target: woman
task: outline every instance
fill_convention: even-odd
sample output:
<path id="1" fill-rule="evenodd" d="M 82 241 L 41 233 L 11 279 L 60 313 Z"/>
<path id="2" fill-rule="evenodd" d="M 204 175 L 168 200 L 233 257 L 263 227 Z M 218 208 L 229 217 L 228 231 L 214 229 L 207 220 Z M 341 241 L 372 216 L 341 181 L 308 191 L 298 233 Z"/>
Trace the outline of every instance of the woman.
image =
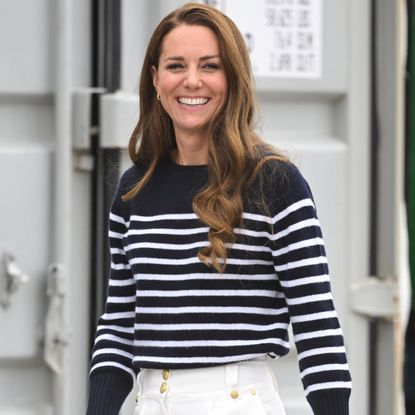
<path id="1" fill-rule="evenodd" d="M 348 415 L 348 401 L 351 385 L 341 329 L 333 306 L 326 258 L 321 233 L 309 187 L 297 169 L 253 132 L 254 90 L 249 57 L 242 37 L 232 21 L 216 9 L 200 4 L 188 4 L 174 11 L 160 22 L 149 43 L 140 80 L 140 119 L 130 141 L 129 149 L 134 165 L 123 176 L 111 210 L 109 237 L 112 261 L 106 310 L 99 322 L 91 366 L 88 414 L 117 414 L 138 373 L 139 392 L 135 414 L 206 415 L 254 414 L 269 415 L 285 414 L 272 372 L 267 365 L 267 356 L 280 357 L 289 352 L 287 328 L 292 322 L 302 380 L 309 403 L 316 415 Z"/>

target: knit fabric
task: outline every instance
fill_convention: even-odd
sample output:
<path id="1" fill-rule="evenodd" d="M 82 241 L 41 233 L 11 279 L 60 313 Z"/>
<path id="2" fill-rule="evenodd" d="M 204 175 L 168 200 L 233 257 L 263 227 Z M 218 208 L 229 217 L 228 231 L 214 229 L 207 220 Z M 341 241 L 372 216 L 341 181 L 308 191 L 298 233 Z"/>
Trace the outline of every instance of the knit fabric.
<path id="1" fill-rule="evenodd" d="M 229 246 L 225 272 L 221 274 L 199 261 L 196 253 L 208 243 L 208 228 L 192 211 L 192 198 L 208 181 L 208 166 L 179 166 L 167 157 L 160 162 L 150 181 L 133 200 L 124 203 L 120 197 L 137 182 L 144 172 L 143 166 L 133 166 L 123 175 L 110 214 L 109 240 L 112 260 L 105 314 L 99 320 L 91 365 L 88 415 L 116 415 L 133 385 L 133 378 L 141 368 L 195 368 L 247 360 L 267 354 L 276 357 L 284 356 L 289 352 L 288 327 L 292 323 L 301 377 L 306 395 L 315 415 L 347 415 L 351 384 L 342 333 L 333 303 L 328 266 L 321 231 L 309 186 L 297 168 L 290 163 L 270 162 L 265 170 L 270 180 L 262 186 L 256 180 L 246 192 L 242 226 L 235 228 L 237 241 Z M 254 203 L 262 188 L 265 203 Z"/>

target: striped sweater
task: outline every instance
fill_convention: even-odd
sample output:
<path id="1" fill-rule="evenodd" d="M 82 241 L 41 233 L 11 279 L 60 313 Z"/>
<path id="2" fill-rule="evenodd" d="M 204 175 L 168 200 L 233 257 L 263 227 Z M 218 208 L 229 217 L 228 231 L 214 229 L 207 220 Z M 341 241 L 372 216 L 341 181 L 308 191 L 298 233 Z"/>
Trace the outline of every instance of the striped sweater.
<path id="1" fill-rule="evenodd" d="M 262 186 L 268 214 L 255 203 L 247 202 L 258 195 L 258 181 L 252 184 L 244 203 L 243 224 L 234 230 L 238 239 L 229 247 L 225 271 L 222 275 L 199 261 L 196 253 L 208 243 L 208 227 L 198 219 L 192 209 L 192 198 L 208 181 L 207 166 L 179 166 L 167 157 L 160 162 L 150 181 L 133 200 L 124 203 L 120 197 L 143 175 L 144 167 L 134 166 L 123 175 L 110 214 L 109 242 L 112 260 L 106 308 L 98 324 L 91 365 L 88 415 L 116 415 L 133 385 L 133 378 L 141 368 L 194 368 L 247 360 L 266 354 L 280 358 L 289 352 L 288 327 L 292 323 L 301 377 L 307 398 L 316 415 L 347 415 L 351 384 L 342 334 L 333 304 L 328 267 L 321 231 L 309 186 L 296 167 L 289 163 L 273 162 L 269 184 Z"/>

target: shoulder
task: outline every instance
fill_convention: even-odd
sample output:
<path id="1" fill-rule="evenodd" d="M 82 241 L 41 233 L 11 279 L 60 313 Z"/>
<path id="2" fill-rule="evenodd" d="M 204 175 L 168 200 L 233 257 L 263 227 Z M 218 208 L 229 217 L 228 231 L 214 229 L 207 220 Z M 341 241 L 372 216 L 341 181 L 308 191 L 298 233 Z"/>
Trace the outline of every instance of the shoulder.
<path id="1" fill-rule="evenodd" d="M 267 203 L 268 211 L 271 217 L 280 222 L 279 226 L 284 228 L 307 219 L 317 219 L 317 213 L 314 199 L 309 184 L 298 167 L 290 161 L 273 161 L 268 163 L 265 169 L 268 179 L 267 186 L 264 186 L 264 197 Z"/>
<path id="2" fill-rule="evenodd" d="M 127 215 L 126 209 L 129 210 L 130 201 L 124 201 L 123 196 L 127 194 L 138 182 L 143 176 L 146 170 L 146 166 L 142 164 L 134 164 L 123 172 L 119 180 L 116 192 L 113 200 L 112 211 L 118 214 L 124 213 Z"/>
<path id="3" fill-rule="evenodd" d="M 117 194 L 124 194 L 131 190 L 144 175 L 147 168 L 144 164 L 134 164 L 123 172 L 120 178 L 118 186 Z"/>
<path id="4" fill-rule="evenodd" d="M 307 198 L 312 198 L 310 186 L 298 167 L 289 160 L 270 160 L 265 163 L 261 173 L 261 180 L 265 182 L 264 190 L 266 194 L 266 197 L 271 203 L 288 204 Z"/>

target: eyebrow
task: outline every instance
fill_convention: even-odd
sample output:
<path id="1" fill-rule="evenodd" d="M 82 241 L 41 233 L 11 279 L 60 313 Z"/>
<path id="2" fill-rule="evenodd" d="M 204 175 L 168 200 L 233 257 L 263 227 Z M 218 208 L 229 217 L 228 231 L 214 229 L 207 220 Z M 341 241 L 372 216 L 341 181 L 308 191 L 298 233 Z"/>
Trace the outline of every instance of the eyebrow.
<path id="1" fill-rule="evenodd" d="M 203 61 L 216 58 L 220 58 L 220 55 L 216 54 L 217 55 L 206 55 L 199 58 L 199 61 Z M 165 58 L 165 61 L 173 60 L 176 61 L 183 61 L 185 60 L 184 57 L 180 56 L 173 56 Z"/>

